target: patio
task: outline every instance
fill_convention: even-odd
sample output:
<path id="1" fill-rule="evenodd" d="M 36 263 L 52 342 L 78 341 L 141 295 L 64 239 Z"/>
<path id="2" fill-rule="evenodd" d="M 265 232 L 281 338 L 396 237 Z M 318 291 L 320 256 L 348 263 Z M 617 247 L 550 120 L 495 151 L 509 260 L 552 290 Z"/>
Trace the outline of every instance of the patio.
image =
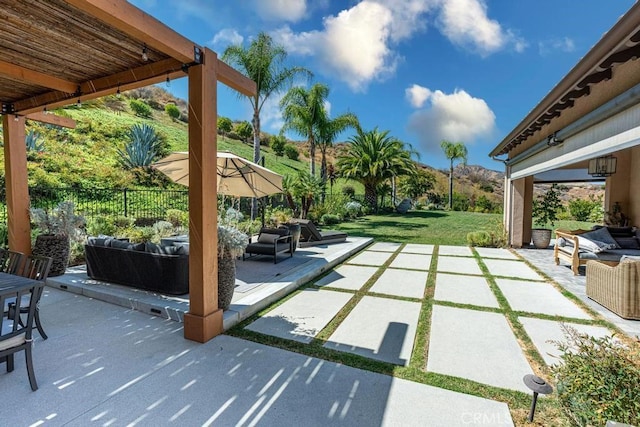
<path id="1" fill-rule="evenodd" d="M 0 386 L 7 408 L 31 402 L 32 411 L 3 411 L 3 422 L 31 425 L 138 425 L 178 422 L 183 425 L 235 424 L 240 425 L 378 425 L 419 424 L 427 419 L 438 425 L 465 425 L 490 421 L 491 425 L 512 425 L 517 419 L 505 403 L 380 374 L 330 361 L 314 355 L 319 347 L 335 355 L 352 353 L 361 358 L 439 373 L 459 384 L 471 383 L 482 394 L 501 395 L 501 390 L 525 391 L 521 383 L 522 375 L 532 372 L 524 350 L 518 345 L 502 313 L 515 312 L 531 340 L 526 350 L 536 349 L 546 364 L 554 360 L 545 341 L 558 335 L 548 316 L 557 315 L 595 334 L 607 332 L 581 307 L 565 297 L 512 252 L 478 248 L 476 253 L 464 247 L 377 243 L 360 252 L 335 245 L 319 248 L 309 263 L 255 261 L 266 279 L 234 300 L 232 318 L 247 318 L 240 308 L 256 303 L 254 313 L 308 281 L 308 286 L 258 318 L 251 318 L 232 333 L 199 345 L 183 338 L 183 323 L 131 309 L 143 305 L 139 295 L 125 307 L 100 301 L 86 290 L 97 285 L 78 281 L 78 270 L 68 275 L 76 288 L 64 293 L 51 280 L 42 301 L 42 317 L 50 339 L 43 342 L 37 334 L 33 360 L 40 389 L 35 393 L 30 390 L 24 366 L 19 357 L 15 372 L 1 375 Z M 524 250 L 516 252 L 562 286 L 582 286 L 568 268 L 552 264 L 550 251 Z M 431 309 L 428 364 L 411 351 L 417 318 L 416 311 Z M 351 298 L 360 299 L 337 328 L 324 327 Z M 283 336 L 267 345 L 238 338 L 242 335 Z M 526 295 L 530 288 L 544 292 L 544 304 L 539 304 Z M 640 325 L 619 323 L 606 318 L 632 336 Z M 515 281 L 504 276 L 506 268 L 528 278 Z M 494 299 L 494 280 L 509 304 Z M 168 307 L 177 302 L 158 297 L 157 307 Z M 362 325 L 375 325 L 376 334 L 364 333 Z M 299 311 L 308 298 L 315 311 Z M 253 279 L 246 275 L 240 286 L 250 287 Z M 417 345 L 424 345 L 424 338 L 416 334 Z M 481 369 L 470 361 L 485 361 Z M 296 352 L 284 350 L 287 341 Z M 117 287 L 105 287 L 113 296 Z M 288 281 L 298 276 L 299 284 Z M 370 241 L 356 243 L 365 247 Z"/>

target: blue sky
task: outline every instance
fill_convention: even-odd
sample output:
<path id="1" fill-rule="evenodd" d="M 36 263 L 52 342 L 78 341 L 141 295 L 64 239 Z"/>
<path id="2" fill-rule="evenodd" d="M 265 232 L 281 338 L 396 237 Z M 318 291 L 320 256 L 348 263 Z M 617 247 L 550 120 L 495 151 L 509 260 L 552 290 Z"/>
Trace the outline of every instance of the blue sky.
<path id="1" fill-rule="evenodd" d="M 221 54 L 229 44 L 248 44 L 258 32 L 265 31 L 287 49 L 289 65 L 307 66 L 314 74 L 313 80 L 302 84 L 324 83 L 330 87 L 329 107 L 332 114 L 355 113 L 366 130 L 378 127 L 414 147 L 420 154 L 420 161 L 440 169 L 449 165 L 440 148 L 441 139 L 464 142 L 469 152 L 468 163 L 501 170 L 502 166 L 489 158 L 488 154 L 633 4 L 634 0 L 367 0 L 363 1 L 311 0 L 179 0 L 129 0 L 134 4 L 188 38 Z M 218 86 L 218 114 L 239 120 L 251 120 L 250 103 L 222 85 Z M 263 131 L 278 133 L 282 125 L 278 104 L 280 93 L 264 106 L 261 116 Z M 171 82 L 167 90 L 182 98 L 187 98 L 186 78 Z M 287 134 L 291 139 L 302 140 L 301 135 Z M 350 135 L 346 132 L 338 140 L 346 140 Z"/>

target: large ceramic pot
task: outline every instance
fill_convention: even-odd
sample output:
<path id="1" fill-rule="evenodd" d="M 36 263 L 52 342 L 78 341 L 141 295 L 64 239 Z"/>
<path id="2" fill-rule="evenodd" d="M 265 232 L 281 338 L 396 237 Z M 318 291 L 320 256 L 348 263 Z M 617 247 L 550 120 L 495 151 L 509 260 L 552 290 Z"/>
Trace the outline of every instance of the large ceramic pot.
<path id="1" fill-rule="evenodd" d="M 218 307 L 226 311 L 230 305 L 233 296 L 235 285 L 236 277 L 235 258 L 229 254 L 225 254 L 224 256 L 218 258 Z"/>
<path id="2" fill-rule="evenodd" d="M 548 248 L 551 240 L 551 229 L 532 229 L 532 241 L 535 247 L 539 249 L 544 249 Z"/>
<path id="3" fill-rule="evenodd" d="M 287 223 L 286 226 L 287 226 L 292 237 L 291 237 L 293 241 L 293 252 L 297 249 L 301 233 L 301 228 L 300 224 L 296 223 Z"/>
<path id="4" fill-rule="evenodd" d="M 40 235 L 36 237 L 36 241 L 32 252 L 34 255 L 51 257 L 53 261 L 48 276 L 50 277 L 59 276 L 65 273 L 68 264 L 70 252 L 70 244 L 68 236 L 50 235 Z"/>

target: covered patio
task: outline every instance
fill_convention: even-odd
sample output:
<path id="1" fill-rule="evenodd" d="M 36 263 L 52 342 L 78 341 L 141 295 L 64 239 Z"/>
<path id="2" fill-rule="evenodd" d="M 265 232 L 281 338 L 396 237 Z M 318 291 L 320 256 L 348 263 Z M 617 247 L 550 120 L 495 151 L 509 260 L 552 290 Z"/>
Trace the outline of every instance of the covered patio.
<path id="1" fill-rule="evenodd" d="M 629 220 L 629 225 L 640 226 L 640 194 L 635 190 L 640 183 L 640 63 L 637 59 L 640 55 L 640 4 L 636 3 L 568 73 L 490 153 L 493 158 L 505 163 L 504 223 L 509 235 L 509 243 L 513 248 L 528 247 L 531 240 L 533 184 L 537 182 L 579 182 L 592 181 L 605 182 L 604 212 L 611 211 L 617 202 Z M 593 170 L 597 162 L 610 161 L 614 157 L 617 163 L 615 168 Z"/>
<path id="2" fill-rule="evenodd" d="M 3 24 L 0 30 L 0 97 L 4 143 L 6 191 L 10 250 L 31 253 L 27 166 L 25 141 L 25 121 L 32 120 L 58 125 L 73 126 L 68 120 L 49 113 L 56 108 L 185 76 L 189 78 L 189 154 L 191 175 L 189 192 L 190 232 L 190 310 L 184 317 L 184 336 L 188 339 L 204 343 L 223 331 L 223 314 L 217 303 L 217 258 L 216 254 L 217 224 L 217 187 L 206 183 L 215 182 L 217 145 L 216 138 L 216 90 L 218 81 L 246 95 L 254 95 L 256 84 L 218 59 L 216 53 L 187 39 L 124 0 L 54 0 L 43 2 L 35 0 L 11 0 L 4 2 L 0 14 Z"/>

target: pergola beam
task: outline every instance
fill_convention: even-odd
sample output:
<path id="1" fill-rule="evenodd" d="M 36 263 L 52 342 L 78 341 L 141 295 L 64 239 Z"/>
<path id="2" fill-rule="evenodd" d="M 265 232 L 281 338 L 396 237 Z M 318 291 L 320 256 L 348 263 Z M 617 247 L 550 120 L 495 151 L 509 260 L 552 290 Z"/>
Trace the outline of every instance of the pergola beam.
<path id="1" fill-rule="evenodd" d="M 161 52 L 184 63 L 190 63 L 194 61 L 194 43 L 171 29 L 156 19 L 124 0 L 65 0 L 66 2 L 117 29 L 145 43 L 152 48 Z"/>
<path id="2" fill-rule="evenodd" d="M 26 119 L 31 120 L 62 127 L 73 129 L 75 129 L 76 125 L 76 121 L 70 118 L 61 116 L 55 114 L 42 112 L 35 112 L 37 113 L 32 113 L 25 116 Z"/>
<path id="3" fill-rule="evenodd" d="M 41 111 L 45 106 L 50 109 L 70 104 L 78 99 L 84 101 L 116 93 L 118 88 L 122 91 L 158 83 L 165 81 L 167 77 L 171 79 L 184 77 L 185 73 L 182 69 L 182 63 L 173 59 L 166 59 L 112 75 L 94 80 L 86 81 L 80 85 L 80 95 L 54 91 L 16 102 L 14 106 L 15 113 L 26 114 Z"/>
<path id="4" fill-rule="evenodd" d="M 0 74 L 20 81 L 68 93 L 74 93 L 78 87 L 77 83 L 72 82 L 22 67 L 18 65 L 6 62 L 0 60 Z"/>
<path id="5" fill-rule="evenodd" d="M 217 62 L 217 75 L 218 81 L 247 96 L 252 96 L 256 93 L 257 87 L 255 82 L 242 74 L 224 62 L 218 59 Z"/>

